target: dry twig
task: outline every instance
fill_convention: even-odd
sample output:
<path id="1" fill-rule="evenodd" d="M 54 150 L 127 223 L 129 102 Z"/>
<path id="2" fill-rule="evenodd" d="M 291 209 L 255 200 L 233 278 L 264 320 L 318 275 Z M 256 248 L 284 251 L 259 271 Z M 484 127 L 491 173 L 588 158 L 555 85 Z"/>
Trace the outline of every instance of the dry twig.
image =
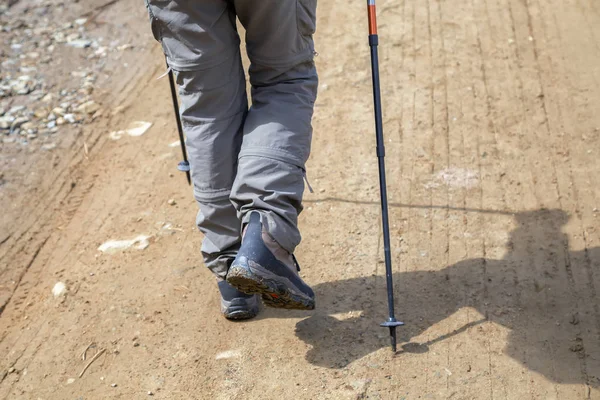
<path id="1" fill-rule="evenodd" d="M 82 360 L 84 361 L 86 360 L 87 352 L 90 348 L 95 346 L 95 342 L 91 342 L 85 349 L 82 353 L 81 356 Z"/>
<path id="2" fill-rule="evenodd" d="M 89 362 L 83 369 L 79 375 L 79 377 L 80 379 L 92 363 L 104 353 L 106 349 L 100 349 Z"/>

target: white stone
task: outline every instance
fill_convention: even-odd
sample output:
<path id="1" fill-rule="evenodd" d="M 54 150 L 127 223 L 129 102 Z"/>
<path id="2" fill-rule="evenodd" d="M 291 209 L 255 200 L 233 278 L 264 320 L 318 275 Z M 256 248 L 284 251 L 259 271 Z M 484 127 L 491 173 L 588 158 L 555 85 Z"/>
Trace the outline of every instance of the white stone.
<path id="1" fill-rule="evenodd" d="M 143 250 L 149 246 L 149 242 L 150 236 L 140 235 L 130 240 L 111 240 L 104 243 L 98 247 L 98 250 L 104 253 L 111 254 L 121 251 L 125 250 L 132 247 L 139 250 Z"/>
<path id="2" fill-rule="evenodd" d="M 55 298 L 61 297 L 67 293 L 67 288 L 64 282 L 57 282 L 54 286 L 52 290 L 52 293 Z"/>
<path id="3" fill-rule="evenodd" d="M 239 350 L 229 350 L 217 354 L 215 358 L 217 360 L 235 358 L 239 358 L 241 355 L 241 351 Z"/>
<path id="4" fill-rule="evenodd" d="M 126 130 L 113 131 L 108 136 L 113 140 L 117 140 L 121 139 L 124 135 L 128 135 L 134 137 L 142 136 L 152 126 L 152 122 L 138 121 L 133 121 Z"/>

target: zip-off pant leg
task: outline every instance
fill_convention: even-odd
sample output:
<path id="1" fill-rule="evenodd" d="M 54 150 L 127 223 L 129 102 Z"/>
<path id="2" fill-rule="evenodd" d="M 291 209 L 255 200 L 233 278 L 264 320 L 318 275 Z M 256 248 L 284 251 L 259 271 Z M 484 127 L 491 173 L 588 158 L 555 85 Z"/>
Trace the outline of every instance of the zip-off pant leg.
<path id="1" fill-rule="evenodd" d="M 242 128 L 247 109 L 246 85 L 239 50 L 239 38 L 235 28 L 235 16 L 229 3 L 222 0 L 181 1 L 147 0 L 154 36 L 161 42 L 169 64 L 176 76 L 181 104 L 180 110 L 190 164 L 194 195 L 199 207 L 197 226 L 205 236 L 201 249 L 205 263 L 218 277 L 225 278 L 229 265 L 236 255 L 241 239 L 241 224 L 235 208 L 229 199 L 237 168 L 237 161 L 242 139 Z"/>
<path id="2" fill-rule="evenodd" d="M 239 212 L 243 223 L 248 223 L 251 211 L 259 211 L 263 224 L 275 240 L 291 254 L 302 239 L 297 226 L 303 196 L 305 164 L 309 156 L 312 134 L 311 120 L 318 84 L 316 69 L 313 61 L 314 47 L 312 36 L 315 30 L 316 10 L 316 0 L 264 0 L 258 1 L 234 0 L 237 16 L 246 30 L 246 47 L 251 64 L 249 70 L 252 100 L 252 104 L 245 121 L 237 174 L 232 191 L 231 198 Z"/>

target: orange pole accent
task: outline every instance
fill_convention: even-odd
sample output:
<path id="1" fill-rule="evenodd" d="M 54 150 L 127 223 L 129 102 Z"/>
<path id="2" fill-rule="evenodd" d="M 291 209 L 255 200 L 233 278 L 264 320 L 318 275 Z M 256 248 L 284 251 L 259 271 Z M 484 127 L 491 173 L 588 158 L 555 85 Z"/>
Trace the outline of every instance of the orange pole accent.
<path id="1" fill-rule="evenodd" d="M 374 5 L 368 5 L 368 9 L 369 29 L 369 34 L 372 35 L 377 35 L 377 29 L 376 10 L 376 6 Z"/>

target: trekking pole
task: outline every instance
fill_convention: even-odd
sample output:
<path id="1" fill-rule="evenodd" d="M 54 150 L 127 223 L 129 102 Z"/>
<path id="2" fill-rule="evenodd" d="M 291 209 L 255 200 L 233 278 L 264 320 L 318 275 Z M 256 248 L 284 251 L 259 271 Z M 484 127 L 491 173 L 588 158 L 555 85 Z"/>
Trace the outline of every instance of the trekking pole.
<path id="1" fill-rule="evenodd" d="M 377 151 L 378 162 L 382 218 L 386 275 L 389 316 L 388 320 L 379 325 L 389 328 L 392 350 L 396 353 L 396 327 L 404 325 L 403 322 L 397 321 L 394 314 L 394 302 L 391 255 L 390 250 L 389 222 L 385 167 L 385 151 L 382 124 L 382 117 L 380 87 L 378 53 L 378 41 L 375 0 L 367 0 L 368 9 L 369 41 L 371 61 L 374 107 Z"/>
<path id="2" fill-rule="evenodd" d="M 173 73 L 172 69 L 167 65 L 171 92 L 173 104 L 177 125 L 180 143 L 181 148 L 183 157 L 183 161 L 179 162 L 177 168 L 178 170 L 186 173 L 187 181 L 191 186 L 190 167 L 187 157 L 183 132 L 180 116 L 175 84 Z"/>

